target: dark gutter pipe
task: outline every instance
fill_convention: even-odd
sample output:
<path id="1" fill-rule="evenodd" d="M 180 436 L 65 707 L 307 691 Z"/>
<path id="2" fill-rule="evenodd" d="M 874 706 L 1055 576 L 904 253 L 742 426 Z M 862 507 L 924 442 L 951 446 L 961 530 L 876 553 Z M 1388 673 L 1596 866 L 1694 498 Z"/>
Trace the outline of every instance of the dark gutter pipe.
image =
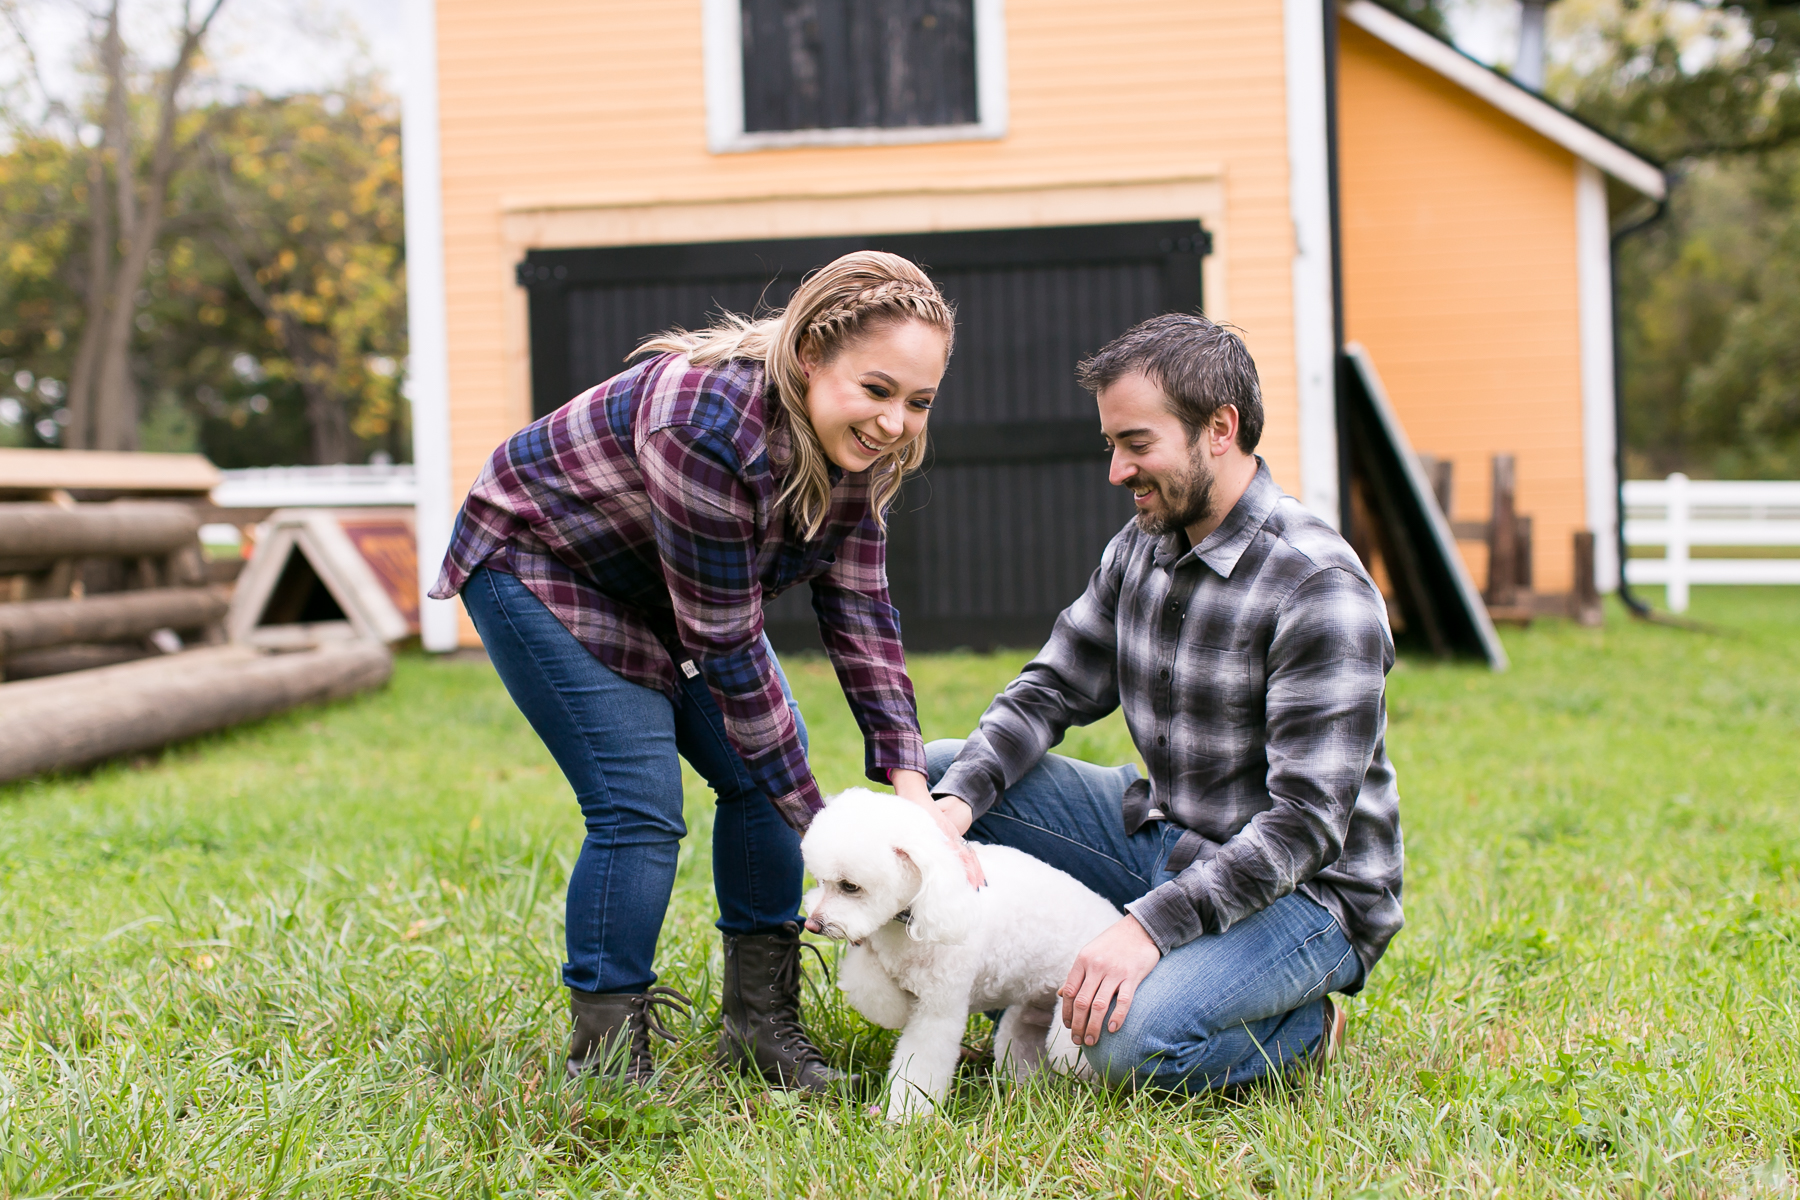
<path id="1" fill-rule="evenodd" d="M 1341 240 L 1338 105 L 1339 63 L 1339 0 L 1323 0 L 1327 161 L 1330 252 L 1334 340 L 1333 393 L 1336 416 L 1340 534 L 1348 541 L 1353 537 L 1352 470 L 1351 439 L 1348 418 L 1348 406 L 1344 399 L 1348 366 L 1344 350 L 1346 338 Z"/>
<path id="2" fill-rule="evenodd" d="M 1645 620 L 1659 619 L 1648 604 L 1634 595 L 1626 576 L 1628 549 L 1624 527 L 1626 514 L 1624 497 L 1626 440 L 1624 408 L 1623 308 L 1619 287 L 1619 249 L 1626 238 L 1651 226 L 1666 216 L 1675 182 L 1672 173 L 1665 171 L 1665 190 L 1654 211 L 1641 220 L 1612 234 L 1609 243 L 1609 272 L 1611 289 L 1615 442 L 1615 530 L 1618 564 L 1618 595 L 1633 616 Z"/>

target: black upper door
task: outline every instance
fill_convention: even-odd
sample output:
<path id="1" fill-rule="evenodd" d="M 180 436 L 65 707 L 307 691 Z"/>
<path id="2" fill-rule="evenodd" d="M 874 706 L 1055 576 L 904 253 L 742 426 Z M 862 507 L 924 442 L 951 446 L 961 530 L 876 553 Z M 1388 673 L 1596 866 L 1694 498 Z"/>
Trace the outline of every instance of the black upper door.
<path id="1" fill-rule="evenodd" d="M 1162 312 L 1200 309 L 1200 263 L 1210 239 L 1195 221 L 1154 223 L 866 237 L 532 251 L 519 268 L 519 282 L 529 289 L 534 413 L 541 416 L 618 371 L 640 340 L 669 326 L 699 327 L 721 308 L 743 313 L 784 305 L 805 272 L 851 250 L 871 248 L 899 253 L 923 265 L 958 309 L 957 346 L 929 424 L 932 449 L 925 470 L 908 483 L 890 520 L 889 573 L 907 644 L 913 650 L 1041 644 L 1058 613 L 1083 589 L 1106 543 L 1134 513 L 1129 494 L 1110 486 L 1094 400 L 1073 381 L 1076 362 L 1134 323 Z M 781 650 L 819 645 L 805 586 L 775 600 L 766 612 L 770 637 Z"/>

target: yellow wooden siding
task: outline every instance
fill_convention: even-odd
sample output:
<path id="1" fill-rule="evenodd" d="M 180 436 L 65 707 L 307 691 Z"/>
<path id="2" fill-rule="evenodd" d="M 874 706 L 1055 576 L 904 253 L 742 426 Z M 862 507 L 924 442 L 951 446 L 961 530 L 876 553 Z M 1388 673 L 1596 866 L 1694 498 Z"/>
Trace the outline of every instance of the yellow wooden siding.
<path id="1" fill-rule="evenodd" d="M 1485 519 L 1490 509 L 1490 456 L 1509 451 L 1517 458 L 1518 510 L 1534 517 L 1534 575 L 1537 591 L 1567 592 L 1572 580 L 1571 534 L 1585 526 L 1574 156 L 1348 23 L 1340 22 L 1341 227 L 1347 336 L 1367 346 L 1416 450 L 1455 461 L 1455 517 Z M 1478 583 L 1486 581 L 1485 548 L 1464 544 Z"/>
<path id="2" fill-rule="evenodd" d="M 507 230 L 535 227 L 506 214 L 690 204 L 789 196 L 802 214 L 817 199 L 886 192 L 890 201 L 949 188 L 1030 191 L 1213 176 L 1223 196 L 1224 216 L 1213 223 L 1232 320 L 1245 330 L 1262 374 L 1269 416 L 1263 451 L 1284 486 L 1299 492 L 1291 294 L 1292 231 L 1288 206 L 1282 8 L 1276 0 L 1226 0 L 1199 6 L 1177 0 L 1128 0 L 1098 7 L 1087 0 L 1013 0 L 1006 6 L 1011 131 L 1000 141 L 709 154 L 705 146 L 701 11 L 699 0 L 595 3 L 590 0 L 439 0 L 440 108 L 445 215 L 453 475 L 460 496 L 494 446 L 528 418 L 522 296 L 510 276 L 523 247 Z M 731 236 L 698 219 L 681 240 Z M 1086 206 L 1095 222 L 1110 218 L 1102 195 Z M 783 237 L 813 232 L 790 224 Z"/>

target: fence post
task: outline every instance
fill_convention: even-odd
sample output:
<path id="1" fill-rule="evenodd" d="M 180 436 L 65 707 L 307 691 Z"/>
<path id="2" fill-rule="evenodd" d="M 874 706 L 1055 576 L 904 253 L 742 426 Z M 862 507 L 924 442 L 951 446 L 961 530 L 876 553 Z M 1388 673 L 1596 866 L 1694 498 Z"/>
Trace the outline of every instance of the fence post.
<path id="1" fill-rule="evenodd" d="M 1689 605 L 1690 520 L 1691 514 L 1687 487 L 1689 480 L 1685 474 L 1678 472 L 1667 476 L 1667 512 L 1668 540 L 1666 551 L 1668 581 L 1666 594 L 1669 611 L 1677 614 L 1686 612 Z"/>
<path id="2" fill-rule="evenodd" d="M 1489 531 L 1489 576 L 1487 602 L 1490 608 L 1509 607 L 1515 603 L 1518 586 L 1518 530 L 1515 505 L 1515 478 L 1514 457 L 1510 454 L 1498 454 L 1492 457 L 1492 501 Z"/>

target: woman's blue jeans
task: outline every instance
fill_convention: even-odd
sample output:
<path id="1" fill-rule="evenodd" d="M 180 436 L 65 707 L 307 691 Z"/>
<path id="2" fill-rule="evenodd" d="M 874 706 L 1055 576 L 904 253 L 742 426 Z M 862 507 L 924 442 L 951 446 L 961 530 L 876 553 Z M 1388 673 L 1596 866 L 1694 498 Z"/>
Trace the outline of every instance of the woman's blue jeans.
<path id="1" fill-rule="evenodd" d="M 469 576 L 462 599 L 506 688 L 567 777 L 581 807 L 587 831 L 567 887 L 565 985 L 584 992 L 639 993 L 656 980 L 652 961 L 676 875 L 679 841 L 686 834 L 679 758 L 685 758 L 717 794 L 713 837 L 713 871 L 722 931 L 733 934 L 763 933 L 798 919 L 803 873 L 798 834 L 783 822 L 727 739 L 719 710 L 703 680 L 680 677 L 678 701 L 619 676 L 594 657 L 514 575 L 484 568 Z M 805 744 L 805 728 L 778 663 L 777 672 Z"/>
<path id="2" fill-rule="evenodd" d="M 1324 994 L 1357 986 L 1364 969 L 1333 916 L 1305 894 L 1292 893 L 1220 934 L 1203 936 L 1166 954 L 1138 988 L 1122 1028 L 1083 1050 L 1089 1062 L 1106 1081 L 1192 1093 L 1241 1084 L 1276 1074 L 1316 1053 L 1324 1036 Z M 970 840 L 1016 847 L 1070 874 L 1120 908 L 1175 876 L 1164 868 L 1182 830 L 1162 822 L 1150 822 L 1133 835 L 1125 834 L 1122 802 L 1125 789 L 1139 774 L 1134 766 L 1106 768 L 1056 755 L 1048 755 L 972 825 Z M 928 778 L 935 786 L 964 743 L 943 739 L 927 745 Z"/>

